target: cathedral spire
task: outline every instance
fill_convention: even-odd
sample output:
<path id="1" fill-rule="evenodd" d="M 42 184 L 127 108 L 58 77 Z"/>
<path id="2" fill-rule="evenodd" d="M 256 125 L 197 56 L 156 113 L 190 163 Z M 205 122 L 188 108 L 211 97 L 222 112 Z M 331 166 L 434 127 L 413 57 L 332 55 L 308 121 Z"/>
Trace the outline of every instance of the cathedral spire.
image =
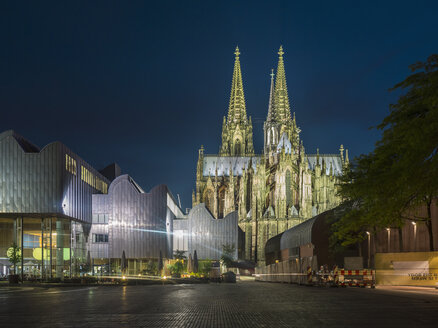
<path id="1" fill-rule="evenodd" d="M 254 154 L 252 130 L 252 124 L 250 120 L 248 121 L 246 110 L 240 62 L 240 52 L 238 47 L 236 47 L 235 54 L 235 62 L 234 66 L 228 115 L 226 121 L 223 126 L 222 135 L 222 142 L 220 150 L 220 156 L 242 156 Z"/>
<path id="2" fill-rule="evenodd" d="M 245 102 L 243 86 L 239 55 L 240 55 L 239 47 L 236 47 L 235 53 L 235 61 L 232 82 L 230 100 L 228 114 L 228 124 L 232 123 L 236 123 L 247 122 L 247 119 Z"/>
<path id="3" fill-rule="evenodd" d="M 275 70 L 271 69 L 271 75 L 270 73 L 271 78 L 270 93 L 269 99 L 268 112 L 267 121 L 271 121 L 275 120 L 275 114 L 273 106 L 274 106 L 274 98 L 273 100 L 274 92 L 274 75 L 275 75 L 273 71 Z"/>
<path id="4" fill-rule="evenodd" d="M 275 112 L 278 120 L 285 122 L 291 120 L 291 116 L 289 99 L 287 89 L 286 77 L 283 58 L 284 51 L 281 45 L 278 54 L 279 56 L 276 79 L 275 85 L 274 98 Z"/>

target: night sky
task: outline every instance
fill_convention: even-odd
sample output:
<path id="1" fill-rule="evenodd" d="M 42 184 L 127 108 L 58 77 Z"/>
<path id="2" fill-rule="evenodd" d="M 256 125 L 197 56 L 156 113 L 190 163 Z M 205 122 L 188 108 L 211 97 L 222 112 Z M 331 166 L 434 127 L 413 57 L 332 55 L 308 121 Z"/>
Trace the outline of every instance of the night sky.
<path id="1" fill-rule="evenodd" d="M 284 1 L 236 1 L 117 1 L 23 2 L 8 1 L 0 3 L 0 131 L 13 129 L 40 147 L 57 140 L 61 141 L 98 170 L 115 161 L 146 190 L 160 183 L 168 184 L 174 195 L 180 193 L 185 208 L 191 206 L 191 191 L 194 187 L 197 152 L 202 143 L 208 153 L 217 153 L 220 145 L 222 118 L 227 113 L 234 60 L 234 48 L 239 45 L 247 110 L 253 119 L 255 150 L 260 154 L 263 146 L 263 125 L 267 112 L 271 68 L 276 68 L 278 47 L 283 44 L 289 95 L 307 153 L 315 153 L 318 146 L 321 153 L 337 153 L 341 143 L 350 150 L 352 157 L 372 150 L 379 133 L 368 128 L 379 123 L 389 112 L 389 104 L 398 98 L 387 90 L 410 74 L 408 66 L 438 52 L 438 1 Z"/>

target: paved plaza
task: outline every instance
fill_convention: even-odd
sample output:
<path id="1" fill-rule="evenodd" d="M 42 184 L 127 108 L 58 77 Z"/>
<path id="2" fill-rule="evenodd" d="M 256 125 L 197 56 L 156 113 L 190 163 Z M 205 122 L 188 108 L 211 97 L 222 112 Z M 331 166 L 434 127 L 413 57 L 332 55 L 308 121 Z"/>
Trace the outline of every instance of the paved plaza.
<path id="1" fill-rule="evenodd" d="M 416 289 L 386 289 L 326 288 L 246 281 L 230 284 L 165 285 L 113 287 L 75 287 L 53 288 L 29 287 L 0 287 L 0 327 L 173 327 L 370 327 L 436 327 L 438 320 L 438 291 L 431 289 L 419 293 Z"/>

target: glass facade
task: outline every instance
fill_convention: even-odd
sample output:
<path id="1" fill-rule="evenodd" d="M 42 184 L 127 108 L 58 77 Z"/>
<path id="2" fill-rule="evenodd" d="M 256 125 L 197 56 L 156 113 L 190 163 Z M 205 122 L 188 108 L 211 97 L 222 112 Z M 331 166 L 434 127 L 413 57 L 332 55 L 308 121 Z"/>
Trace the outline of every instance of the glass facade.
<path id="1" fill-rule="evenodd" d="M 13 273 L 14 269 L 8 258 L 7 253 L 15 241 L 22 255 L 21 262 L 16 265 L 15 272 L 21 276 L 24 280 L 48 280 L 54 278 L 62 279 L 78 276 L 85 272 L 88 272 L 87 263 L 86 236 L 85 238 L 83 224 L 68 219 L 58 218 L 36 218 L 21 217 L 13 219 L 5 218 L 0 218 L 0 260 L 2 264 L 9 267 L 9 273 Z"/>

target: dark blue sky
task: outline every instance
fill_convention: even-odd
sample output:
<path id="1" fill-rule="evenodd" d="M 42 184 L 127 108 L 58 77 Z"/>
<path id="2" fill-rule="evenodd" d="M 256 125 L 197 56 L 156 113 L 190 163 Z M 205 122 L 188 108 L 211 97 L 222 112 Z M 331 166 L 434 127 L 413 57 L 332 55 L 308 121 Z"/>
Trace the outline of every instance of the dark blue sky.
<path id="1" fill-rule="evenodd" d="M 371 151 L 380 134 L 367 128 L 380 122 L 389 112 L 388 106 L 397 96 L 388 92 L 389 88 L 409 75 L 408 66 L 438 51 L 438 3 L 434 1 L 234 1 L 117 1 L 26 2 L 0 4 L 0 131 L 13 129 L 41 147 L 59 139 L 96 168 L 101 168 L 115 161 L 146 190 L 161 182 L 167 184 L 175 195 L 180 193 L 184 207 L 190 206 L 198 149 L 202 143 L 208 153 L 216 153 L 219 149 L 222 118 L 228 109 L 235 45 L 240 47 L 247 111 L 253 118 L 256 151 L 261 153 L 263 139 L 262 125 L 267 113 L 270 68 L 276 68 L 278 47 L 283 44 L 289 93 L 307 153 L 314 153 L 318 146 L 323 153 L 336 153 L 342 142 L 353 156 Z"/>

